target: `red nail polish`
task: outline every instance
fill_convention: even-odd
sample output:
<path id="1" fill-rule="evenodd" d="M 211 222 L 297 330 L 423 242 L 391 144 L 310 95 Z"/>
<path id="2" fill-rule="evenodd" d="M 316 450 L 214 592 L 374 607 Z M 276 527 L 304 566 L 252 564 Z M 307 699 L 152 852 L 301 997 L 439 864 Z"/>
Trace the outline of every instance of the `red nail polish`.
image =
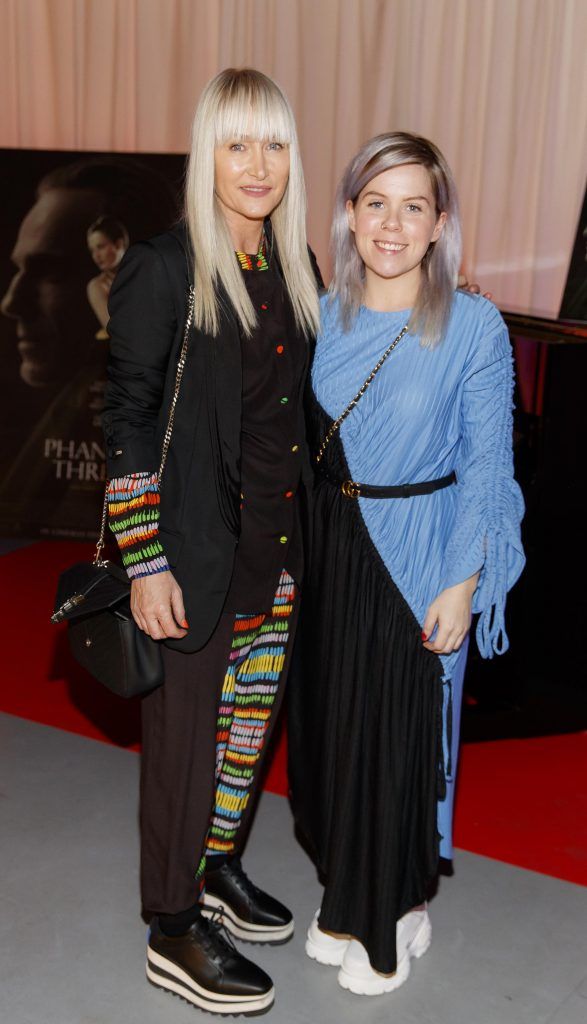
<path id="1" fill-rule="evenodd" d="M 423 630 L 421 633 L 422 641 L 425 642 L 426 642 L 428 638 L 425 632 Z"/>
<path id="2" fill-rule="evenodd" d="M 184 619 L 181 625 L 184 627 L 182 628 L 188 629 L 189 627 L 188 623 L 186 619 Z"/>

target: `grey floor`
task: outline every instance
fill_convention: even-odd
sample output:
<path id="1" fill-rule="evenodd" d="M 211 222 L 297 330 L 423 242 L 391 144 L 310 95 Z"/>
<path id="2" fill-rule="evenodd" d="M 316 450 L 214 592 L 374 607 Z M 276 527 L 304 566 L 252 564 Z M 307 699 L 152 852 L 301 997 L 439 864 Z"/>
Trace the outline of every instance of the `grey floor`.
<path id="1" fill-rule="evenodd" d="M 145 929 L 139 915 L 137 867 L 137 810 L 138 757 L 133 753 L 6 715 L 0 715 L 0 1020 L 18 1024 L 194 1024 L 201 1012 L 147 985 L 143 973 Z M 373 998 L 354 997 L 338 988 L 335 970 L 318 966 L 303 955 L 304 930 L 321 897 L 311 864 L 294 840 L 288 804 L 283 798 L 267 794 L 263 798 L 244 862 L 250 874 L 292 907 L 299 925 L 293 940 L 282 948 L 243 946 L 275 978 L 277 1001 L 266 1019 L 274 1024 L 344 1024 L 388 1022 L 405 1024 L 587 1024 L 587 892 L 580 887 L 464 852 L 457 852 L 454 878 L 444 879 L 430 910 L 435 938 L 428 954 L 416 963 L 408 983 L 395 994 Z"/>

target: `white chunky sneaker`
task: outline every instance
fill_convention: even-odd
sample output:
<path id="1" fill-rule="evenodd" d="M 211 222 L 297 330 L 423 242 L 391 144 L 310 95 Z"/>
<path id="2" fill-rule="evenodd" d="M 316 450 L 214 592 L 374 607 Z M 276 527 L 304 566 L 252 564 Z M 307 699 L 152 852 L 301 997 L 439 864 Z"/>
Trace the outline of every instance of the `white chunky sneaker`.
<path id="1" fill-rule="evenodd" d="M 308 929 L 305 949 L 307 956 L 327 966 L 340 966 L 350 941 L 350 937 L 339 937 L 321 930 L 318 925 L 319 913 L 318 909 Z"/>
<path id="2" fill-rule="evenodd" d="M 352 939 L 349 943 L 343 957 L 337 980 L 342 987 L 358 995 L 378 995 L 391 992 L 400 987 L 409 978 L 411 957 L 419 958 L 428 950 L 431 940 L 431 926 L 427 909 L 419 911 L 411 911 L 398 921 L 396 928 L 397 968 L 393 974 L 382 974 L 372 969 L 366 949 L 358 940 Z"/>

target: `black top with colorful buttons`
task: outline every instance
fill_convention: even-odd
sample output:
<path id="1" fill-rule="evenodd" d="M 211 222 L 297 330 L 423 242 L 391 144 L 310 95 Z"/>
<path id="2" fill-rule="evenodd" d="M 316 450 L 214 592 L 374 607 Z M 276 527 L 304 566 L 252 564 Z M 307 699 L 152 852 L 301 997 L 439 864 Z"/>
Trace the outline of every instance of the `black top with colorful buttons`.
<path id="1" fill-rule="evenodd" d="M 267 263 L 261 251 L 256 257 L 237 253 L 248 292 L 258 317 L 258 325 L 249 338 L 241 334 L 242 366 L 241 493 L 241 528 L 233 575 L 225 607 L 231 613 L 263 613 L 271 610 L 281 571 L 287 570 L 299 586 L 303 571 L 302 535 L 298 494 L 301 471 L 303 424 L 302 394 L 309 355 L 308 346 L 297 329 L 284 284 L 274 260 Z"/>

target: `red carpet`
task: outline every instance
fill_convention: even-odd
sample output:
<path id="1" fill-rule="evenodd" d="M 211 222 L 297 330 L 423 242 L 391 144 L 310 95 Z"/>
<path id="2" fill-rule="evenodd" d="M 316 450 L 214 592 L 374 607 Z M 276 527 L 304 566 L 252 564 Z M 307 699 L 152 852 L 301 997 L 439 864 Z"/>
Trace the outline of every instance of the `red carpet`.
<path id="1" fill-rule="evenodd" d="M 587 886 L 587 734 L 581 734 L 469 744 L 462 748 L 456 816 L 455 840 L 458 847 Z M 53 627 L 49 621 L 59 569 L 91 555 L 93 546 L 66 542 L 40 542 L 1 558 L 2 577 L 0 612 L 6 638 L 0 710 L 82 735 L 136 750 L 139 746 L 139 703 L 118 700 L 85 674 L 69 656 L 65 627 Z M 286 795 L 287 789 L 285 737 L 277 742 L 265 785 L 270 791 Z"/>
<path id="2" fill-rule="evenodd" d="M 464 849 L 587 886 L 587 733 L 515 740 L 504 740 L 462 745 L 455 821 L 455 844 Z"/>

